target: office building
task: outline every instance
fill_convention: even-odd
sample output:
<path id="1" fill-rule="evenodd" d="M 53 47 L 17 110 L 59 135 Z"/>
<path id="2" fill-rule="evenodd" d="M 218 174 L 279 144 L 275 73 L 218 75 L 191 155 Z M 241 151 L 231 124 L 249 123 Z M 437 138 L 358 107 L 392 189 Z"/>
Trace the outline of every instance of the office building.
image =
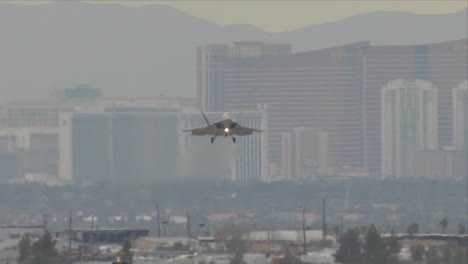
<path id="1" fill-rule="evenodd" d="M 468 84 L 467 80 L 461 82 L 457 87 L 453 89 L 453 146 L 458 150 L 467 150 L 468 142 L 468 92 L 467 88 Z"/>
<path id="2" fill-rule="evenodd" d="M 70 111 L 71 107 L 58 103 L 46 101 L 39 101 L 37 102 L 11 103 L 3 105 L 2 113 L 3 119 L 1 123 L 2 127 L 11 129 L 18 128 L 49 128 L 58 126 L 58 118 L 59 112 L 66 111 Z"/>
<path id="3" fill-rule="evenodd" d="M 234 42 L 232 46 L 223 44 L 213 44 L 197 47 L 196 52 L 197 76 L 197 98 L 200 108 L 205 111 L 215 111 L 219 112 L 224 110 L 223 103 L 223 98 L 224 72 L 225 64 L 228 60 L 238 58 L 244 58 L 267 57 L 291 53 L 291 48 L 290 44 L 278 43 L 250 42 Z"/>
<path id="4" fill-rule="evenodd" d="M 267 141 L 259 134 L 238 138 L 236 144 L 232 143 L 231 138 L 218 137 L 213 145 L 208 137 L 196 137 L 182 131 L 182 129 L 207 126 L 199 111 L 188 108 L 125 107 L 106 107 L 103 112 L 87 113 L 62 113 L 60 119 L 60 176 L 63 180 L 74 182 L 121 180 L 134 180 L 153 181 L 172 179 L 194 179 L 248 181 L 261 181 L 267 173 L 266 145 Z M 265 110 L 260 110 L 238 113 L 229 113 L 231 118 L 246 126 L 260 128 L 265 127 Z M 227 117 L 218 112 L 207 112 L 210 121 L 215 122 Z"/>
<path id="5" fill-rule="evenodd" d="M 72 151 L 71 138 L 65 140 L 59 134 L 64 135 L 63 131 L 68 129 L 68 135 L 72 135 L 71 126 L 67 125 L 68 120 L 61 120 L 63 125 L 59 126 L 59 115 L 71 116 L 75 113 L 87 114 L 94 114 L 98 118 L 95 114 L 104 113 L 111 110 L 115 112 L 121 110 L 126 113 L 132 110 L 140 111 L 144 108 L 169 108 L 196 107 L 196 102 L 195 98 L 159 96 L 142 98 L 102 98 L 100 90 L 84 85 L 74 88 L 54 91 L 47 100 L 41 101 L 8 103 L 0 106 L 0 147 L 13 156 L 18 160 L 17 176 L 21 177 L 33 174 L 39 174 L 54 177 L 61 175 L 65 179 L 71 180 L 73 174 L 71 170 L 71 156 L 65 160 L 63 156 L 59 158 L 59 146 L 64 147 L 67 151 L 62 150 L 62 154 Z M 99 177 L 103 176 L 102 164 L 96 167 Z M 102 119 L 98 119 L 95 129 L 99 130 Z M 86 122 L 82 118 L 77 123 L 83 122 L 89 124 L 91 118 Z M 146 165 L 142 165 L 140 170 L 145 170 Z M 96 142 L 97 146 L 103 142 Z M 79 125 L 77 129 L 85 125 Z M 92 136 L 89 141 L 93 141 Z M 58 165 L 60 160 L 62 164 Z M 121 118 L 117 124 L 123 119 Z"/>
<path id="6" fill-rule="evenodd" d="M 237 111 L 255 108 L 257 104 L 267 104 L 269 108 L 268 124 L 269 136 L 269 158 L 272 168 L 281 166 L 283 153 L 282 148 L 283 134 L 292 132 L 294 127 L 306 127 L 326 130 L 328 134 L 328 166 L 335 171 L 343 169 L 357 171 L 364 176 L 366 170 L 374 177 L 380 176 L 382 171 L 381 110 L 381 90 L 391 82 L 399 79 L 410 80 L 425 80 L 437 88 L 438 107 L 436 112 L 437 134 L 437 142 L 442 146 L 453 144 L 454 127 L 453 114 L 453 89 L 467 80 L 467 39 L 420 45 L 404 45 L 374 46 L 367 42 L 360 42 L 313 51 L 296 53 L 280 52 L 274 56 L 229 56 L 229 45 L 208 45 L 198 49 L 198 55 L 202 54 L 201 50 L 213 50 L 212 64 L 207 63 L 207 57 L 200 56 L 197 65 L 199 102 L 207 109 L 216 109 L 216 111 Z M 259 49 L 255 49 L 252 54 L 259 54 Z"/>
<path id="7" fill-rule="evenodd" d="M 281 146 L 282 146 L 281 150 L 282 152 L 281 175 L 278 179 L 285 180 L 293 180 L 293 149 L 293 145 L 292 134 L 290 133 L 283 133 L 281 136 Z"/>
<path id="8" fill-rule="evenodd" d="M 331 166 L 349 166 L 358 167 L 362 166 L 362 106 L 361 102 L 362 68 L 361 62 L 366 43 L 359 43 L 345 46 L 316 51 L 251 58 L 240 58 L 230 59 L 224 66 L 223 106 L 225 111 L 232 111 L 255 108 L 257 104 L 267 104 L 269 108 L 269 160 L 273 163 L 281 164 L 281 150 L 282 134 L 291 132 L 294 127 L 305 127 L 327 130 L 329 139 L 329 155 L 328 159 Z"/>
<path id="9" fill-rule="evenodd" d="M 397 178 L 404 177 L 415 177 L 414 167 L 414 152 L 417 150 L 436 150 L 438 146 L 437 127 L 437 89 L 428 82 L 421 80 L 394 80 L 381 90 L 381 95 L 382 107 L 381 114 L 382 130 L 381 134 L 382 146 L 382 178 L 393 177 Z"/>
<path id="10" fill-rule="evenodd" d="M 381 89 L 393 81 L 398 79 L 413 80 L 424 80 L 437 87 L 438 109 L 436 114 L 438 131 L 438 142 L 440 147 L 452 144 L 453 125 L 452 108 L 452 96 L 453 88 L 458 86 L 462 82 L 468 79 L 467 69 L 468 65 L 468 39 L 459 40 L 440 43 L 435 43 L 420 45 L 405 45 L 369 46 L 368 51 L 363 58 L 364 72 L 363 94 L 364 98 L 364 146 L 364 163 L 371 175 L 376 176 L 380 175 L 383 154 L 381 138 Z"/>
<path id="11" fill-rule="evenodd" d="M 102 113 L 65 113 L 61 115 L 60 120 L 61 125 L 60 130 L 60 176 L 63 180 L 79 182 L 88 181 L 133 180 L 150 180 L 167 179 L 176 177 L 176 165 L 178 158 L 178 110 L 174 109 L 137 109 L 133 108 L 125 110 L 108 108 Z"/>

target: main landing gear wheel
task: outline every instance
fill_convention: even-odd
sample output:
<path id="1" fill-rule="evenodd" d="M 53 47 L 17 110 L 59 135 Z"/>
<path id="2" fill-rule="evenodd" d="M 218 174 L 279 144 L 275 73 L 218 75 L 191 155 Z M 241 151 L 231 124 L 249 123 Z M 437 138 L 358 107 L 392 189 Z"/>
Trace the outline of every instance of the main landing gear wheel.
<path id="1" fill-rule="evenodd" d="M 236 138 L 234 137 L 233 136 L 232 140 L 235 145 L 236 142 Z"/>
<path id="2" fill-rule="evenodd" d="M 211 137 L 211 141 L 212 145 L 215 139 L 215 137 Z"/>

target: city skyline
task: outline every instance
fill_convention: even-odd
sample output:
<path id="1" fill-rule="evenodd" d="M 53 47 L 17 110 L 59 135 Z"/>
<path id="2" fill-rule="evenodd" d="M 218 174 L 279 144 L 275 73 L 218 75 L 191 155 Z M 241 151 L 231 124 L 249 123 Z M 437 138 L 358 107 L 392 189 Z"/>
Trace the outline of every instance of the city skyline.
<path id="1" fill-rule="evenodd" d="M 425 80 L 436 87 L 438 100 L 437 107 L 430 113 L 436 121 L 435 141 L 439 148 L 452 145 L 452 136 L 455 126 L 452 122 L 452 105 L 458 102 L 457 111 L 463 112 L 464 98 L 461 92 L 456 101 L 452 100 L 453 92 L 463 89 L 463 83 L 467 78 L 466 70 L 467 39 L 420 45 L 372 45 L 368 42 L 359 42 L 317 50 L 298 52 L 291 52 L 286 43 L 242 42 L 235 42 L 231 45 L 227 44 L 208 44 L 197 49 L 198 99 L 201 108 L 227 112 L 253 108 L 258 104 L 268 104 L 269 144 L 269 160 L 272 165 L 289 167 L 282 171 L 290 171 L 289 150 L 284 151 L 283 146 L 288 149 L 292 148 L 290 134 L 295 127 L 307 127 L 327 131 L 329 141 L 327 151 L 329 166 L 335 169 L 346 168 L 367 173 L 375 177 L 380 177 L 382 162 L 382 146 L 381 90 L 391 82 L 400 79 L 411 80 Z M 463 115 L 458 114 L 457 118 L 463 121 Z M 232 52 L 239 49 L 245 53 Z M 461 129 L 457 135 L 463 134 Z"/>
<path id="2" fill-rule="evenodd" d="M 259 0 L 245 1 L 203 0 L 0 0 L 0 264 L 41 262 L 53 264 L 122 262 L 129 263 L 267 264 L 318 263 L 466 263 L 468 207 L 468 2 L 460 0 L 330 0 Z"/>
<path id="3" fill-rule="evenodd" d="M 245 181 L 298 180 L 328 176 L 407 177 L 411 175 L 423 175 L 419 166 L 407 165 L 434 158 L 435 170 L 450 171 L 447 177 L 456 177 L 462 168 L 454 159 L 462 156 L 446 151 L 466 149 L 463 134 L 466 129 L 466 73 L 462 70 L 467 64 L 463 61 L 465 40 L 412 46 L 372 46 L 368 41 L 323 49 L 296 53 L 291 52 L 289 43 L 250 42 L 240 41 L 229 44 L 207 44 L 197 48 L 198 98 L 190 98 L 161 96 L 149 98 L 104 98 L 101 90 L 83 84 L 73 89 L 58 90 L 49 95 L 49 100 L 7 104 L 2 106 L 0 141 L 8 154 L 26 150 L 27 155 L 15 157 L 24 162 L 17 172 L 28 178 L 52 176 L 70 182 L 76 178 L 79 182 L 93 179 L 92 175 L 100 175 L 100 179 L 124 178 L 126 174 L 138 175 L 142 179 L 150 179 L 154 172 L 165 166 L 165 175 L 190 177 L 190 172 L 200 175 L 213 175 L 216 170 L 220 178 Z M 201 170 L 224 146 L 202 159 L 188 152 L 203 149 L 201 141 L 184 138 L 176 131 L 203 124 L 197 113 L 194 124 L 181 114 L 185 111 L 196 112 L 203 109 L 218 119 L 226 113 L 232 113 L 254 127 L 268 130 L 260 136 L 242 140 L 239 150 L 226 150 L 227 159 L 217 164 L 222 166 L 210 172 Z M 414 87 L 430 87 L 435 100 L 429 110 L 416 110 L 418 106 L 410 102 L 423 99 L 417 96 L 402 100 Z M 173 158 L 162 162 L 163 150 L 173 149 Z M 436 163 L 444 155 L 453 155 L 454 163 Z M 260 109 L 265 113 L 251 120 L 245 117 Z M 398 127 L 401 134 L 387 134 Z M 71 117 L 61 121 L 62 113 Z M 420 114 L 430 119 L 421 122 Z M 394 68 L 404 61 L 405 67 Z M 190 147 L 192 141 L 197 142 L 195 148 Z M 402 153 L 398 146 L 407 148 Z M 408 163 L 400 166 L 398 160 Z M 417 121 L 418 126 L 408 125 Z M 5 161 L 14 158 L 7 155 Z M 403 155 L 407 158 L 394 159 Z"/>

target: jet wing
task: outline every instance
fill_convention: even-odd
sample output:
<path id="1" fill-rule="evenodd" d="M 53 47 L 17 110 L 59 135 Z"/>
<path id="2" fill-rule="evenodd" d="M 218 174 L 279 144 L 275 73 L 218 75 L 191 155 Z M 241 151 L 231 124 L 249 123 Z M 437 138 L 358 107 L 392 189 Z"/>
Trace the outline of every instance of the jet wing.
<path id="1" fill-rule="evenodd" d="M 200 136 L 204 136 L 210 134 L 210 131 L 208 127 L 204 127 L 200 128 L 197 128 L 185 130 L 181 130 L 184 132 L 191 132 L 191 135 Z"/>
<path id="2" fill-rule="evenodd" d="M 235 135 L 243 136 L 246 135 L 250 135 L 254 133 L 252 132 L 262 132 L 262 130 L 258 129 L 251 128 L 245 127 L 238 125 L 236 129 L 234 129 L 232 133 Z"/>

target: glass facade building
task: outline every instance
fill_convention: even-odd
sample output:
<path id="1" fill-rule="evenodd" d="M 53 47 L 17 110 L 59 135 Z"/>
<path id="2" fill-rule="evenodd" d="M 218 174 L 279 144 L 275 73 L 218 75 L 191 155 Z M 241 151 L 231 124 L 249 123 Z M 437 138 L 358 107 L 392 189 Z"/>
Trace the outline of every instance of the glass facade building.
<path id="1" fill-rule="evenodd" d="M 260 133 L 238 138 L 236 144 L 232 143 L 231 138 L 218 137 L 214 144 L 210 144 L 210 136 L 198 137 L 180 131 L 184 129 L 207 126 L 201 114 L 191 110 L 187 112 L 181 108 L 168 109 L 146 108 L 134 108 L 119 107 L 105 110 L 99 113 L 70 113 L 61 115 L 60 140 L 60 174 L 63 180 L 79 182 L 87 181 L 138 180 L 196 179 L 246 181 L 260 181 L 266 173 L 266 141 Z M 265 110 L 237 113 L 230 113 L 232 119 L 245 126 L 256 128 L 264 128 Z M 215 122 L 227 118 L 223 112 L 207 112 L 210 122 Z"/>
<path id="2" fill-rule="evenodd" d="M 62 117 L 63 128 L 61 128 L 61 166 L 65 167 L 61 174 L 65 179 L 77 181 L 126 180 L 146 180 L 165 179 L 177 177 L 175 165 L 179 158 L 177 133 L 178 129 L 178 110 L 171 111 L 158 111 L 147 113 L 133 113 L 129 112 L 84 114 L 77 113 Z"/>
<path id="3" fill-rule="evenodd" d="M 291 45 L 282 43 L 247 42 L 234 42 L 232 46 L 223 44 L 213 44 L 197 47 L 196 51 L 197 75 L 197 97 L 200 108 L 206 111 L 224 111 L 224 76 L 225 63 L 231 59 L 240 58 L 250 58 L 272 56 L 291 53 Z"/>
<path id="4" fill-rule="evenodd" d="M 467 59 L 468 53 L 468 39 L 454 41 L 421 45 L 389 46 L 370 46 L 367 54 L 363 57 L 364 73 L 363 93 L 364 97 L 364 131 L 365 137 L 364 162 L 372 176 L 379 175 L 381 171 L 382 157 L 383 152 L 381 148 L 381 90 L 391 81 L 400 79 L 411 80 L 424 80 L 430 82 L 437 90 L 438 106 L 436 114 L 438 130 L 438 142 L 440 147 L 452 144 L 453 119 L 452 92 L 454 87 L 468 79 L 468 63 Z"/>
<path id="5" fill-rule="evenodd" d="M 453 99 L 453 89 L 468 79 L 467 39 L 446 42 L 417 45 L 399 45 L 375 46 L 367 42 L 360 42 L 313 51 L 294 53 L 279 53 L 274 56 L 224 56 L 221 60 L 222 68 L 217 68 L 216 79 L 204 74 L 204 82 L 198 82 L 198 93 L 199 101 L 204 108 L 219 111 L 237 111 L 255 108 L 259 104 L 268 104 L 269 161 L 277 166 L 282 166 L 282 134 L 291 132 L 296 127 L 305 127 L 327 130 L 329 143 L 327 160 L 330 168 L 362 168 L 375 177 L 380 176 L 382 171 L 381 108 L 381 90 L 389 83 L 395 80 L 424 80 L 437 88 L 437 109 L 435 113 L 437 126 L 437 141 L 441 147 L 454 143 L 454 129 L 462 130 L 453 117 L 461 108 L 454 109 L 455 102 L 460 102 Z M 209 66 L 198 62 L 198 73 L 210 71 Z M 217 94 L 208 99 L 207 94 Z M 206 85 L 209 81 L 217 85 Z"/>

